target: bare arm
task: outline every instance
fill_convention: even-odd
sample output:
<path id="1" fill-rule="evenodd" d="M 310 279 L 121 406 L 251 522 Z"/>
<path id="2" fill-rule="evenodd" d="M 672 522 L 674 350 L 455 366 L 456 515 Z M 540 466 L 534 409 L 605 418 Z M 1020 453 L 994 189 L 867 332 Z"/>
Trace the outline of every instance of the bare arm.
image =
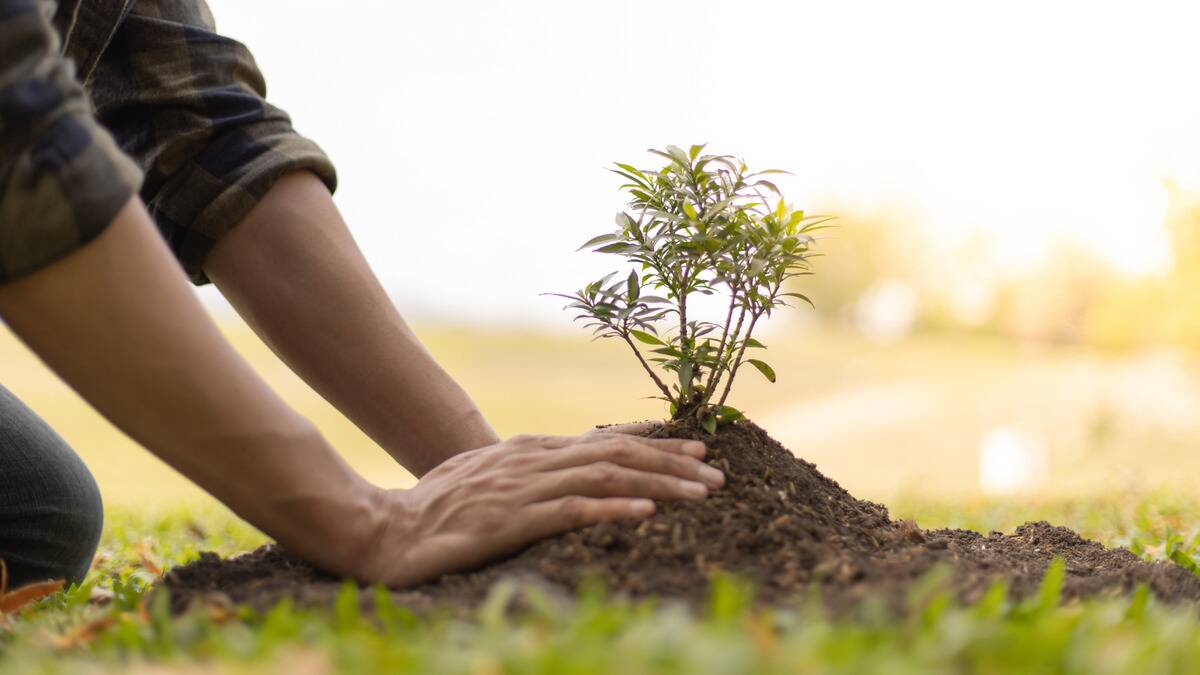
<path id="1" fill-rule="evenodd" d="M 323 184 L 309 172 L 295 172 L 280 179 L 250 214 L 218 243 L 205 262 L 205 271 L 254 329 L 287 364 L 415 475 L 421 476 L 454 454 L 495 443 L 499 439 L 469 397 L 432 358 L 397 312 L 361 254 Z"/>
<path id="2" fill-rule="evenodd" d="M 383 491 L 368 484 L 340 459 L 311 425 L 280 401 L 222 338 L 197 301 L 136 197 L 98 238 L 68 256 L 12 283 L 0 284 L 0 314 L 26 343 L 110 421 L 292 551 L 331 571 L 370 581 L 407 585 L 482 562 L 559 531 L 606 520 L 647 517 L 655 508 L 650 499 L 700 499 L 723 482 L 722 474 L 700 462 L 702 443 L 602 434 L 581 437 L 522 437 L 461 454 L 442 464 L 410 490 Z"/>
<path id="3" fill-rule="evenodd" d="M 317 563 L 342 572 L 349 571 L 340 558 L 331 557 L 335 541 L 347 546 L 363 540 L 379 518 L 374 502 L 380 492 L 365 482 L 327 445 L 315 428 L 276 397 L 223 339 L 198 302 L 137 198 L 130 201 L 97 239 L 67 257 L 20 280 L 0 286 L 0 314 L 31 348 L 114 424 L 267 533 Z"/>

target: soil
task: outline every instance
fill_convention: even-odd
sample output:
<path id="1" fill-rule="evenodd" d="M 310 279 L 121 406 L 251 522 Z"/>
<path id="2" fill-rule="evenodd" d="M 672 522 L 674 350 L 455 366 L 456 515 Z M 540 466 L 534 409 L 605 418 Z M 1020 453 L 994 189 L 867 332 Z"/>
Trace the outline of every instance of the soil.
<path id="1" fill-rule="evenodd" d="M 855 498 L 809 463 L 797 458 L 752 422 L 740 421 L 704 438 L 710 449 L 707 460 L 726 472 L 727 485 L 702 502 L 662 502 L 655 516 L 638 524 L 607 523 L 543 540 L 509 558 L 467 573 L 450 574 L 418 587 L 393 593 L 396 601 L 416 611 L 476 607 L 493 584 L 506 576 L 570 593 L 588 578 L 600 577 L 611 591 L 634 598 L 656 596 L 696 605 L 706 597 L 709 577 L 724 570 L 754 581 L 761 604 L 792 604 L 815 589 L 829 610 L 839 613 L 857 608 L 865 597 L 877 597 L 902 613 L 912 592 L 936 567 L 946 570 L 948 587 L 964 602 L 976 601 L 998 580 L 1005 580 L 1013 598 L 1036 593 L 1048 564 L 1057 556 L 1065 559 L 1064 599 L 1129 593 L 1143 583 L 1161 600 L 1170 603 L 1200 601 L 1200 577 L 1172 563 L 1143 561 L 1126 549 L 1107 548 L 1068 529 L 1041 522 L 1027 523 L 1008 535 L 995 532 L 986 535 L 959 529 L 923 530 L 910 521 L 893 521 L 883 506 Z M 247 604 L 262 612 L 285 597 L 302 606 L 328 606 L 343 584 L 278 547 L 272 545 L 226 560 L 208 552 L 194 562 L 171 570 L 162 582 L 172 593 L 173 608 L 181 610 L 196 601 Z M 700 430 L 676 423 L 657 429 L 653 435 L 701 439 Z M 364 605 L 373 603 L 374 593 L 366 588 L 361 593 Z"/>

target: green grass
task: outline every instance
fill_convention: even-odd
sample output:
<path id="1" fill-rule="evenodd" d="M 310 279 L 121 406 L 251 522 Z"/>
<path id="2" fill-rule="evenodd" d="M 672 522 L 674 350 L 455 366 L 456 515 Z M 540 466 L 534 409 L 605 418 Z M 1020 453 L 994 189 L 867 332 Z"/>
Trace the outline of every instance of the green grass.
<path id="1" fill-rule="evenodd" d="M 259 617 L 243 609 L 230 613 L 197 611 L 176 620 L 167 616 L 164 597 L 143 594 L 155 577 L 146 567 L 178 565 L 208 548 L 226 554 L 259 545 L 262 536 L 220 509 L 176 509 L 155 513 L 124 511 L 111 513 L 98 564 L 81 587 L 62 592 L 21 611 L 0 634 L 0 672 L 193 672 L 198 669 L 226 672 L 647 673 L 740 673 L 805 672 L 838 673 L 1058 673 L 1191 673 L 1200 661 L 1200 618 L 1195 611 L 1166 607 L 1145 596 L 1058 605 L 1056 576 L 1050 573 L 1041 594 L 1022 603 L 1008 603 L 999 587 L 974 607 L 955 606 L 932 579 L 913 596 L 914 614 L 901 619 L 869 606 L 857 620 L 831 620 L 803 601 L 785 610 L 757 611 L 747 605 L 744 585 L 732 577 L 715 582 L 707 612 L 697 617 L 667 603 L 625 603 L 591 588 L 569 606 L 536 594 L 528 596 L 532 610 L 510 619 L 498 610 L 516 589 L 501 585 L 471 619 L 418 618 L 386 602 L 378 615 L 361 616 L 349 594 L 329 612 L 299 611 L 285 604 Z M 1028 518 L 1043 518 L 1075 528 L 1106 543 L 1131 545 L 1146 557 L 1170 558 L 1195 569 L 1200 502 L 1155 495 L 1083 502 L 936 504 L 908 502 L 892 506 L 896 516 L 915 518 L 924 525 L 1008 529 Z M 91 639 L 64 646 L 62 638 L 101 618 L 110 624 Z M 87 601 L 96 589 L 113 593 L 110 604 L 98 607 Z"/>

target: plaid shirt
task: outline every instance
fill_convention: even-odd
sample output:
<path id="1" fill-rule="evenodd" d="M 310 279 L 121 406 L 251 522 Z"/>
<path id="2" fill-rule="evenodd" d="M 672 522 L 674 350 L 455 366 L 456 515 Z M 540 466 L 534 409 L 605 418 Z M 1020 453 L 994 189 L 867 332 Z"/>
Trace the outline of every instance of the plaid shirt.
<path id="1" fill-rule="evenodd" d="M 336 185 L 335 169 L 318 146 L 294 132 L 287 114 L 265 102 L 266 86 L 250 53 L 243 44 L 216 34 L 211 14 L 203 0 L 5 0 L 0 0 L 0 282 L 16 279 L 65 256 L 100 234 L 130 197 L 138 191 L 170 247 L 194 282 L 204 284 L 203 259 L 222 235 L 241 220 L 283 173 L 304 168 L 316 173 L 332 191 Z"/>

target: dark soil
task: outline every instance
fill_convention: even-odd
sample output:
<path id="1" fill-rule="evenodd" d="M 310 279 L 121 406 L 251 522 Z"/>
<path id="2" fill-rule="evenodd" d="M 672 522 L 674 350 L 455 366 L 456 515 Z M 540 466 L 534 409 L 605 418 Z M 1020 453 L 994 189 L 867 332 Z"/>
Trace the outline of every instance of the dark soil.
<path id="1" fill-rule="evenodd" d="M 509 576 L 570 592 L 588 577 L 600 577 L 612 591 L 636 598 L 652 595 L 696 604 L 707 595 L 707 580 L 718 571 L 732 572 L 755 581 L 759 602 L 786 605 L 816 588 L 828 608 L 838 613 L 856 607 L 864 597 L 877 597 L 903 612 L 911 589 L 939 565 L 947 570 L 949 587 L 966 603 L 979 599 L 996 580 L 1006 580 L 1012 595 L 1020 598 L 1035 592 L 1049 563 L 1057 556 L 1065 559 L 1064 599 L 1103 594 L 1126 594 L 1143 582 L 1163 602 L 1200 601 L 1200 577 L 1170 562 L 1145 563 L 1126 549 L 1108 549 L 1069 530 L 1042 522 L 1024 524 L 1011 535 L 995 533 L 985 536 L 967 530 L 922 530 L 911 522 L 890 520 L 884 506 L 856 499 L 809 463 L 798 459 L 751 422 L 742 421 L 704 439 L 710 448 L 708 461 L 726 472 L 727 485 L 702 502 L 661 503 L 654 517 L 639 524 L 607 523 L 544 540 L 505 560 L 468 573 L 452 574 L 394 595 L 398 602 L 419 611 L 445 606 L 452 608 L 475 607 L 497 580 Z M 276 546 L 267 546 L 225 561 L 212 554 L 168 572 L 164 581 L 178 610 L 197 600 L 246 603 L 261 611 L 286 597 L 301 605 L 328 605 L 342 584 Z M 696 429 L 675 425 L 657 430 L 655 436 L 701 438 Z M 372 592 L 363 590 L 364 603 L 371 603 Z"/>

